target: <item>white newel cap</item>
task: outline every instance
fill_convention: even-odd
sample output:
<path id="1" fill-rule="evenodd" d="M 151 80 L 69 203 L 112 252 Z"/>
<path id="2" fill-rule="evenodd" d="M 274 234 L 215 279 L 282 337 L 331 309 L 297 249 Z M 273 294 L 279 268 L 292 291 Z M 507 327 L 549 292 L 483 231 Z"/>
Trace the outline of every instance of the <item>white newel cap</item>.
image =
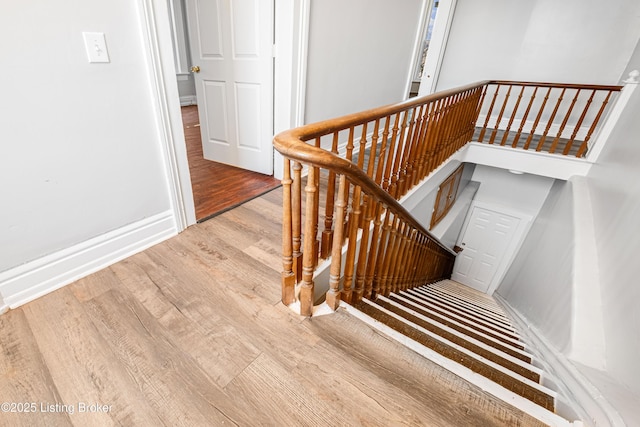
<path id="1" fill-rule="evenodd" d="M 628 84 L 636 84 L 640 83 L 638 79 L 640 75 L 640 71 L 638 70 L 634 70 L 630 72 L 628 76 L 630 76 L 625 80 L 623 80 L 623 83 Z"/>

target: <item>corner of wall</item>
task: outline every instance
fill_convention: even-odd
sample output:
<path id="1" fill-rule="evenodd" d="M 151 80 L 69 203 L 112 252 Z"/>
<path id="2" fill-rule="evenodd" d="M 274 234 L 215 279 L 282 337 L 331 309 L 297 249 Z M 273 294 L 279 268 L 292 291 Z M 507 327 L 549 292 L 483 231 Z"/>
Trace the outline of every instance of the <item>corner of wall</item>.
<path id="1" fill-rule="evenodd" d="M 575 240 L 573 258 L 573 294 L 572 305 L 573 319 L 570 349 L 567 353 L 567 357 L 592 368 L 603 370 L 606 364 L 606 347 L 598 262 L 597 245 L 594 230 L 594 223 L 591 200 L 586 178 L 577 176 L 570 179 L 573 202 L 573 223 Z"/>
<path id="2" fill-rule="evenodd" d="M 171 237 L 177 234 L 176 221 L 172 211 L 170 210 L 141 220 L 59 251 L 0 273 L 0 313 L 9 308 L 15 308 L 64 286 Z"/>

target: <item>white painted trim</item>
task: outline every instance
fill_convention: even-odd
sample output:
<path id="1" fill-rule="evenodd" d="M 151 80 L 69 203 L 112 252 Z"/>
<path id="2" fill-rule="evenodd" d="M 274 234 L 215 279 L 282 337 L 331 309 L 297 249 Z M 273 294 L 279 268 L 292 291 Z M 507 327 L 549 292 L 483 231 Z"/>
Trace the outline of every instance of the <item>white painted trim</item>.
<path id="1" fill-rule="evenodd" d="M 178 231 L 182 231 L 188 226 L 195 223 L 195 210 L 185 143 L 177 85 L 173 48 L 171 42 L 170 25 L 166 1 L 159 0 L 137 0 L 140 10 L 141 28 L 147 55 L 148 69 L 158 126 L 158 134 L 165 162 L 165 167 L 173 213 Z"/>
<path id="2" fill-rule="evenodd" d="M 559 179 L 566 180 L 575 175 L 585 176 L 593 164 L 590 161 L 572 156 L 566 156 L 513 148 L 492 144 L 472 142 L 459 151 L 460 161 L 495 167 L 507 170 L 511 169 L 527 173 Z"/>
<path id="3" fill-rule="evenodd" d="M 167 239 L 177 234 L 173 211 L 169 210 L 88 240 L 62 250 L 0 273 L 0 299 L 11 308 L 15 308 L 64 286 Z"/>
<path id="4" fill-rule="evenodd" d="M 418 26 L 416 33 L 416 38 L 415 38 L 411 62 L 409 66 L 409 72 L 405 89 L 405 99 L 409 97 L 416 73 L 421 62 L 422 48 L 426 35 L 431 6 L 434 0 L 423 0 L 421 6 L 419 17 Z"/>
<path id="5" fill-rule="evenodd" d="M 275 42 L 276 48 L 274 86 L 274 134 L 304 124 L 306 96 L 306 84 L 308 47 L 310 0 L 276 0 L 275 17 L 276 21 L 275 30 Z M 284 163 L 283 158 L 277 151 L 273 150 L 274 156 L 274 177 L 282 180 Z"/>
<path id="6" fill-rule="evenodd" d="M 197 100 L 195 95 L 190 95 L 186 96 L 181 96 L 180 99 L 180 105 L 183 106 L 197 105 Z"/>
<path id="7" fill-rule="evenodd" d="M 454 15 L 457 0 L 440 0 L 429 47 L 430 51 L 427 56 L 419 90 L 418 96 L 424 96 L 435 92 L 444 55 L 451 25 Z"/>
<path id="8" fill-rule="evenodd" d="M 582 425 L 581 421 L 571 422 L 552 412 L 547 410 L 527 399 L 518 395 L 464 366 L 445 357 L 425 346 L 407 337 L 365 314 L 342 301 L 340 305 L 350 314 L 412 350 L 465 380 L 475 386 L 497 398 L 523 411 L 541 421 L 551 426 L 566 427 L 578 427 Z"/>
<path id="9" fill-rule="evenodd" d="M 8 304 L 5 304 L 3 299 L 0 295 L 0 316 L 9 310 L 9 308 Z"/>
<path id="10" fill-rule="evenodd" d="M 620 415 L 603 396 L 601 392 L 583 375 L 579 371 L 567 358 L 564 354 L 558 352 L 530 322 L 510 305 L 503 297 L 498 294 L 492 295 L 509 314 L 525 338 L 540 354 L 540 360 L 544 361 L 545 370 L 553 375 L 558 381 L 556 385 L 560 388 L 560 393 L 564 398 L 569 399 L 569 404 L 577 411 L 579 416 L 586 420 L 590 420 L 599 427 L 622 427 L 627 426 Z"/>

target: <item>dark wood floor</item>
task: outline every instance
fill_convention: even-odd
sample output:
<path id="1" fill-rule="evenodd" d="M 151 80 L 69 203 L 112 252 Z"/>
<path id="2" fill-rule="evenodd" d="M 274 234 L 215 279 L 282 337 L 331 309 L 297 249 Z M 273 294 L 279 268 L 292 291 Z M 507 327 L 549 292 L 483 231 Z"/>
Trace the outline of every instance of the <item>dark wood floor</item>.
<path id="1" fill-rule="evenodd" d="M 343 311 L 330 315 L 305 320 L 280 304 L 281 187 L 200 224 L 188 228 L 178 236 L 0 316 L 0 402 L 35 403 L 35 412 L 0 412 L 0 426 L 212 426 L 225 425 L 258 426 L 504 426 L 538 427 L 542 424 L 389 339 Z M 98 404 L 101 411 L 88 412 L 86 407 Z"/>
<path id="2" fill-rule="evenodd" d="M 182 107 L 182 113 L 194 199 L 197 220 L 202 221 L 207 219 L 275 188 L 280 185 L 280 181 L 273 177 L 204 159 L 203 155 L 197 106 Z"/>

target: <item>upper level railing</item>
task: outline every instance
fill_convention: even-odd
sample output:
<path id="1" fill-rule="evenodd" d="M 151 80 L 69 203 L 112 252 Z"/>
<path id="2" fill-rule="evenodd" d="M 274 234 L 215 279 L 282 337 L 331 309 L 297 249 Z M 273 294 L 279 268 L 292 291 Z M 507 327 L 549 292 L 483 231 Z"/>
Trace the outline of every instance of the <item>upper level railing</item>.
<path id="1" fill-rule="evenodd" d="M 436 239 L 397 201 L 468 142 L 472 140 L 516 148 L 543 150 L 581 156 L 613 92 L 620 90 L 618 86 L 568 85 L 496 81 L 484 81 L 395 104 L 308 125 L 281 133 L 274 138 L 274 146 L 284 157 L 283 192 L 283 250 L 282 301 L 287 305 L 299 300 L 301 314 L 310 316 L 317 297 L 315 293 L 314 273 L 320 262 L 331 262 L 326 302 L 335 310 L 340 300 L 355 302 L 362 298 L 421 285 L 450 275 L 455 254 Z M 579 94 L 590 90 L 592 94 L 583 101 Z M 563 105 L 568 93 L 572 94 L 568 106 Z M 541 87 L 545 93 L 538 98 Z"/>
<path id="2" fill-rule="evenodd" d="M 613 95 L 621 90 L 622 86 L 588 85 L 501 81 L 492 81 L 485 87 L 475 140 L 479 142 L 537 151 L 582 157 L 586 154 L 589 143 Z"/>

